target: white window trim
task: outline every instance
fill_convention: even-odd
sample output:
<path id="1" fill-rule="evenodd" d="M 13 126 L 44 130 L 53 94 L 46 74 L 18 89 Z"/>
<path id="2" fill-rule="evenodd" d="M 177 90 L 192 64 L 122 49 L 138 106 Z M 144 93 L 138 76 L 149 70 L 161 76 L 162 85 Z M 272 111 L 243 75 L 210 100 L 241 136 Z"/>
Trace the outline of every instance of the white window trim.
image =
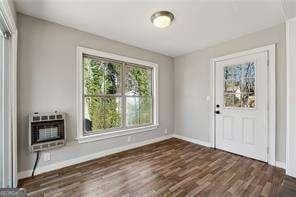
<path id="1" fill-rule="evenodd" d="M 129 135 L 141 132 L 149 131 L 159 128 L 158 103 L 158 65 L 154 63 L 146 61 L 136 59 L 109 53 L 104 52 L 93 49 L 82 47 L 77 47 L 77 85 L 76 83 L 77 88 L 77 92 L 76 96 L 77 102 L 77 107 L 76 111 L 77 115 L 77 136 L 76 138 L 79 143 L 89 142 L 127 135 Z M 128 62 L 134 64 L 142 65 L 153 68 L 153 101 L 154 99 L 153 106 L 153 124 L 148 126 L 139 127 L 119 130 L 89 135 L 83 135 L 84 131 L 83 124 L 83 97 L 82 99 L 83 91 L 83 75 L 82 66 L 83 54 L 93 55 L 94 56 L 116 60 L 124 62 Z"/>

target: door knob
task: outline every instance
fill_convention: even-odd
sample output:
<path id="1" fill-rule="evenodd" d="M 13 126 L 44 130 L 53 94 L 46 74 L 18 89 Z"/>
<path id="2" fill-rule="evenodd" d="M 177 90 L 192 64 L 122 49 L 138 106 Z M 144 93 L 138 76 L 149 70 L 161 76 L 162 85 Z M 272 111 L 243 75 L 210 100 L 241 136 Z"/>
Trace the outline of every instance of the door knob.
<path id="1" fill-rule="evenodd" d="M 216 113 L 214 114 L 220 114 L 220 111 L 218 110 L 214 112 Z"/>

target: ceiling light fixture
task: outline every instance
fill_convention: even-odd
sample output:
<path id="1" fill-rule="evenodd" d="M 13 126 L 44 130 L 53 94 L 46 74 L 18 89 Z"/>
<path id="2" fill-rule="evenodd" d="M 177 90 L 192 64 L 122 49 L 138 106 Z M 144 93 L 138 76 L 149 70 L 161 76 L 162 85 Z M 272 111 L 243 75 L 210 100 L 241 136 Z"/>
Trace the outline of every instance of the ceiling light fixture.
<path id="1" fill-rule="evenodd" d="M 163 28 L 167 27 L 171 24 L 174 19 L 174 15 L 171 12 L 167 11 L 157 11 L 159 12 L 155 12 L 151 17 L 151 21 L 153 24 L 155 26 L 159 28 Z"/>

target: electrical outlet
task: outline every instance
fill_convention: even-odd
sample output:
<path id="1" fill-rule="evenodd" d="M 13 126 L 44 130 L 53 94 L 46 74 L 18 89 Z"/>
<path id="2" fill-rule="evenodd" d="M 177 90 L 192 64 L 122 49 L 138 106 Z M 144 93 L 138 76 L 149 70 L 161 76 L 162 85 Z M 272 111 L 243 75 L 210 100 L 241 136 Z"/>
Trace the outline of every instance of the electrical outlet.
<path id="1" fill-rule="evenodd" d="M 168 134 L 168 130 L 169 129 L 165 128 L 164 133 L 167 134 Z"/>
<path id="2" fill-rule="evenodd" d="M 47 153 L 44 153 L 43 159 L 46 163 L 46 161 L 50 161 L 51 159 L 51 153 L 49 152 L 45 152 Z"/>
<path id="3" fill-rule="evenodd" d="M 127 141 L 130 142 L 132 141 L 132 136 L 128 136 Z"/>

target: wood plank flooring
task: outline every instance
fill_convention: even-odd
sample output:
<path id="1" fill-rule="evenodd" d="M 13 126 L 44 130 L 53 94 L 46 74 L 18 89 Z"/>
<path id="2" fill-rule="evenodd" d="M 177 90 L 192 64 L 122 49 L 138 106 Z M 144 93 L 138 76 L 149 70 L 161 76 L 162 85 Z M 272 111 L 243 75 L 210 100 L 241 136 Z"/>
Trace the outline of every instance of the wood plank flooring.
<path id="1" fill-rule="evenodd" d="M 285 177 L 280 190 L 279 197 L 295 197 L 296 195 L 296 179 L 292 177 L 288 176 L 285 176 Z"/>
<path id="2" fill-rule="evenodd" d="M 279 168 L 273 167 L 265 163 L 223 151 L 209 148 L 173 138 L 171 139 L 141 147 L 72 166 L 33 177 L 20 180 L 19 186 L 27 189 L 29 196 L 111 196 L 211 196 L 277 196 L 281 186 L 284 176 L 284 170 Z"/>

